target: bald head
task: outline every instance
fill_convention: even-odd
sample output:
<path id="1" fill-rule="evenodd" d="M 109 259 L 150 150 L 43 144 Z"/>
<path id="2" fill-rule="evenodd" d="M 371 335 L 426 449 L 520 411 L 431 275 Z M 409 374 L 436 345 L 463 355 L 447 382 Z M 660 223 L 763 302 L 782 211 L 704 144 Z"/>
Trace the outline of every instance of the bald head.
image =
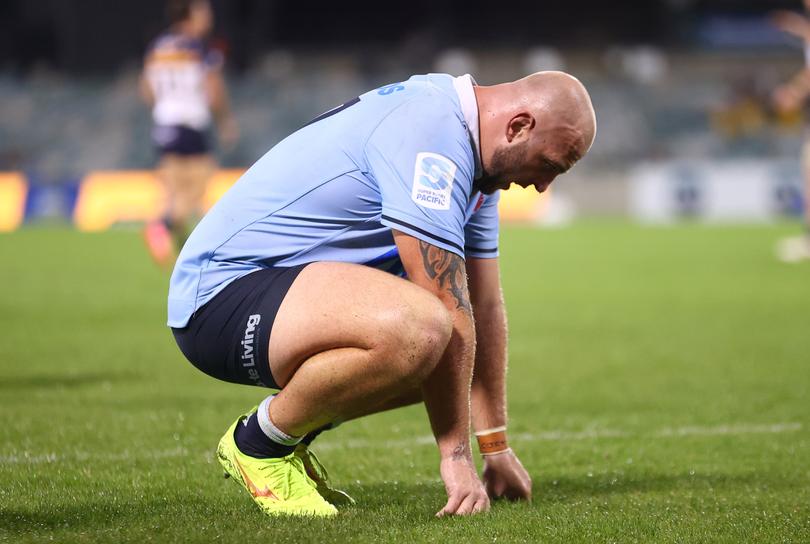
<path id="1" fill-rule="evenodd" d="M 555 177 L 567 171 L 587 153 L 593 143 L 596 131 L 595 113 L 587 91 L 580 81 L 568 74 L 555 70 L 536 73 L 515 81 L 489 87 L 476 87 L 479 110 L 482 160 L 484 169 L 484 179 L 478 184 L 483 192 L 506 188 L 513 182 L 525 186 L 534 185 L 538 191 L 543 192 Z"/>
<path id="2" fill-rule="evenodd" d="M 554 127 L 563 128 L 568 127 L 578 132 L 584 150 L 582 156 L 591 147 L 596 131 L 596 122 L 595 113 L 588 92 L 580 81 L 567 73 L 556 71 L 545 71 L 532 74 L 507 85 L 526 108 L 534 110 L 535 114 Z"/>

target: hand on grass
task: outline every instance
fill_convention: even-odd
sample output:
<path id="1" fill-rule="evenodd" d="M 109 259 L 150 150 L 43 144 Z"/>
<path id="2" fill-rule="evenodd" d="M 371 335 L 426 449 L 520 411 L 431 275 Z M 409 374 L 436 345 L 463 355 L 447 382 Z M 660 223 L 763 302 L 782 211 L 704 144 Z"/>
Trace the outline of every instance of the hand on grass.
<path id="1" fill-rule="evenodd" d="M 494 500 L 504 498 L 510 500 L 531 500 L 532 492 L 532 484 L 530 476 L 514 453 L 510 450 L 503 453 L 484 457 L 483 481 L 489 497 Z"/>
<path id="2" fill-rule="evenodd" d="M 490 502 L 483 485 L 476 472 L 472 459 L 468 455 L 460 458 L 449 457 L 441 460 L 440 468 L 441 476 L 445 484 L 449 502 L 436 514 L 437 518 L 447 515 L 468 515 L 488 511 L 490 507 Z"/>

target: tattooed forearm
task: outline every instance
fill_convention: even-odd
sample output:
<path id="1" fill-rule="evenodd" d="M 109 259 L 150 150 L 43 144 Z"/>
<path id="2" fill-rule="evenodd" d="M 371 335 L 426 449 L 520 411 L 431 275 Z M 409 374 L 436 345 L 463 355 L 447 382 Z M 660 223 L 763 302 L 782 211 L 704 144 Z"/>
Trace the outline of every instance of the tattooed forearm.
<path id="1" fill-rule="evenodd" d="M 472 313 L 469 297 L 466 272 L 464 262 L 459 256 L 420 240 L 419 245 L 423 260 L 423 264 L 428 277 L 437 281 L 440 287 L 450 292 L 455 299 L 457 308 L 462 310 L 469 314 Z"/>
<path id="2" fill-rule="evenodd" d="M 468 455 L 468 448 L 466 442 L 460 442 L 454 449 L 452 452 L 452 460 L 457 461 L 466 458 Z"/>

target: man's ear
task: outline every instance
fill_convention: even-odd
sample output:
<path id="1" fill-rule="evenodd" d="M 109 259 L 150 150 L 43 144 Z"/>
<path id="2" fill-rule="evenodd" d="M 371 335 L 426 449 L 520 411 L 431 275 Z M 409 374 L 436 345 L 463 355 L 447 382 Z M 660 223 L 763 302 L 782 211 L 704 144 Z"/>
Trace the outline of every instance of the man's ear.
<path id="1" fill-rule="evenodd" d="M 511 143 L 516 138 L 522 137 L 524 138 L 528 137 L 528 133 L 535 125 L 535 120 L 533 116 L 525 112 L 517 114 L 511 118 L 507 126 L 506 140 Z"/>

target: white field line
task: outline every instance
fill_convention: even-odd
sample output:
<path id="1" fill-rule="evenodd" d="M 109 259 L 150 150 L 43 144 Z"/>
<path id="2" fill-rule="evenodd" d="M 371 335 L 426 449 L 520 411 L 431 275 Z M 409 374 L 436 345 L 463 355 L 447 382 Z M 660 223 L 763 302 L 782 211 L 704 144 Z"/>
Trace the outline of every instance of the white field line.
<path id="1" fill-rule="evenodd" d="M 621 430 L 599 429 L 576 431 L 554 430 L 535 433 L 518 433 L 510 436 L 518 443 L 553 441 L 562 442 L 617 438 L 646 437 L 656 438 L 705 437 L 758 434 L 778 434 L 800 431 L 804 426 L 796 421 L 770 424 L 727 424 L 709 427 L 701 426 L 689 426 L 674 428 L 664 428 L 648 433 L 635 433 Z M 121 452 L 85 452 L 81 451 L 38 453 L 28 451 L 0 454 L 0 465 L 33 465 L 75 461 L 81 462 L 88 461 L 127 462 L 157 460 L 182 457 L 193 455 L 212 459 L 212 452 L 193 452 L 181 446 L 163 450 L 125 450 Z M 369 448 L 402 449 L 415 446 L 428 446 L 434 443 L 434 438 L 428 434 L 409 439 L 385 440 L 352 439 L 341 441 L 318 442 L 317 451 Z"/>
<path id="2" fill-rule="evenodd" d="M 778 423 L 774 424 L 728 424 L 711 427 L 692 426 L 676 428 L 663 428 L 653 432 L 640 434 L 627 431 L 607 429 L 594 429 L 579 431 L 571 431 L 557 430 L 534 433 L 524 433 L 510 434 L 510 438 L 516 442 L 575 441 L 610 438 L 649 437 L 658 438 L 700 436 L 713 436 L 759 434 L 775 434 L 798 431 L 803 428 L 801 423 Z M 363 439 L 358 439 L 341 442 L 318 443 L 317 450 L 354 448 L 405 448 L 416 445 L 421 446 L 434 444 L 434 438 L 428 434 L 410 439 L 379 441 Z"/>
<path id="3" fill-rule="evenodd" d="M 162 450 L 126 450 L 114 453 L 110 452 L 89 452 L 75 451 L 58 453 L 54 452 L 37 454 L 27 451 L 17 453 L 0 455 L 0 465 L 55 463 L 69 461 L 99 461 L 122 462 L 141 460 L 156 460 L 186 456 L 191 453 L 183 446 L 170 449 Z"/>

